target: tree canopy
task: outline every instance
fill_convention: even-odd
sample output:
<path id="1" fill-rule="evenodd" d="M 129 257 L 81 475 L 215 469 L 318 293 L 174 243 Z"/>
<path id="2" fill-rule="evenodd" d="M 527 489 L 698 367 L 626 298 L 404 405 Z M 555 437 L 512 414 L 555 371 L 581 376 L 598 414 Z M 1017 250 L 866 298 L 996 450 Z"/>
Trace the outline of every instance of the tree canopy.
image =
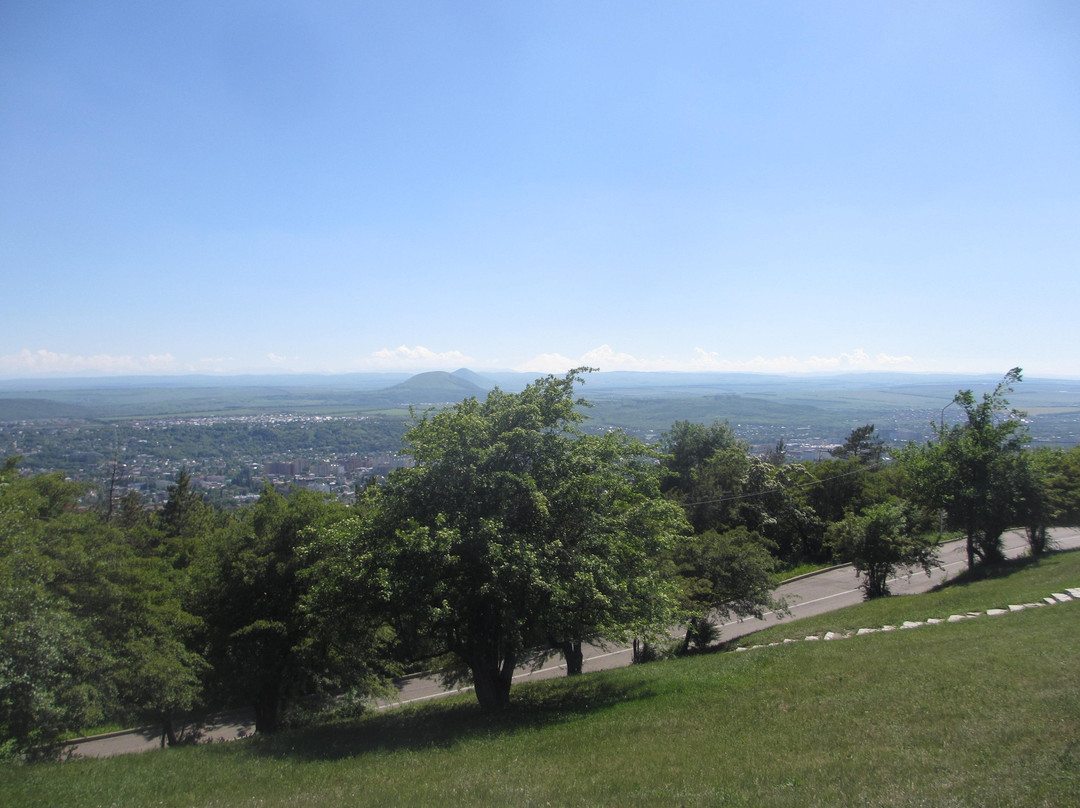
<path id="1" fill-rule="evenodd" d="M 582 418 L 573 392 L 585 368 L 560 377 L 547 376 L 514 395 L 496 389 L 483 401 L 472 398 L 440 412 L 423 414 L 404 437 L 417 465 L 393 473 L 381 492 L 379 509 L 384 531 L 398 544 L 392 579 L 403 616 L 468 667 L 481 707 L 496 711 L 507 704 L 513 673 L 529 649 L 552 643 L 572 651 L 585 639 L 619 638 L 661 625 L 669 616 L 673 593 L 653 560 L 686 527 L 679 508 L 659 497 L 656 463 L 649 463 L 646 447 L 618 432 L 600 438 L 581 435 L 575 426 Z"/>
<path id="2" fill-rule="evenodd" d="M 901 455 L 915 499 L 926 506 L 944 509 L 951 527 L 964 531 L 966 538 L 969 569 L 982 562 L 992 563 L 1002 560 L 1001 536 L 1006 529 L 1024 520 L 1023 492 L 1033 471 L 1029 454 L 1023 451 L 1027 436 L 1022 413 L 1012 408 L 1006 397 L 1022 379 L 1021 367 L 1010 370 L 992 391 L 984 394 L 980 402 L 970 390 L 960 390 L 950 403 L 962 408 L 965 417 L 960 424 L 946 425 L 943 418 L 934 428 L 934 436 L 927 444 L 910 446 Z"/>

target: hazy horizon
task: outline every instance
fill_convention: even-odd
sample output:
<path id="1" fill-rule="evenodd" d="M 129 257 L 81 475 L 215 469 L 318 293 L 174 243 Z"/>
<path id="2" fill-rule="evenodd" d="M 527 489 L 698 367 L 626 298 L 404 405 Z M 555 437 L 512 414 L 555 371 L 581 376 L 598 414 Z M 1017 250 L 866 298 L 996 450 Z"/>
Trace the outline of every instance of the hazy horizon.
<path id="1" fill-rule="evenodd" d="M 244 380 L 324 380 L 347 379 L 351 377 L 406 379 L 431 373 L 453 374 L 463 370 L 496 381 L 501 377 L 537 378 L 549 374 L 505 368 L 478 369 L 462 367 L 452 370 L 420 370 L 416 369 L 330 372 L 282 371 L 218 373 L 197 372 L 162 374 L 47 373 L 19 376 L 0 375 L 0 386 L 16 385 L 20 388 L 29 389 L 36 383 L 95 382 L 121 382 L 135 386 L 141 383 L 181 383 L 185 380 L 229 381 Z M 990 381 L 1002 378 L 1004 373 L 892 370 L 809 371 L 786 373 L 758 371 L 725 371 L 605 370 L 594 368 L 582 378 L 587 385 L 590 379 L 618 376 L 652 376 L 681 378 L 723 379 L 727 378 L 801 380 L 832 380 L 850 378 L 924 378 L 930 380 L 966 379 Z M 1029 374 L 1024 371 L 1026 381 L 1080 381 L 1080 375 Z"/>

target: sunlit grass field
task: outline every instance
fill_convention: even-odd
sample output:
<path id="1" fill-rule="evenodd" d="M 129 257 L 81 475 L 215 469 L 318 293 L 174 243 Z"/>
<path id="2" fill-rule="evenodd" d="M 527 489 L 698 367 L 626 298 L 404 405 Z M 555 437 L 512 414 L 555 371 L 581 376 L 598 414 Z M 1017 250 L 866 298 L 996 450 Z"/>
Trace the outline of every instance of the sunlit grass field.
<path id="1" fill-rule="evenodd" d="M 285 732 L 274 737 L 116 758 L 0 768 L 0 804 L 14 806 L 554 805 L 803 806 L 1080 806 L 1080 601 L 1015 613 L 829 642 L 798 643 L 740 653 L 718 653 L 515 687 L 512 709 L 497 718 L 480 715 L 471 697 L 463 696 L 371 716 L 351 723 Z M 916 620 L 1034 600 L 1080 582 L 1080 553 L 1072 552 L 1009 568 L 1009 574 L 920 595 L 889 599 L 770 629 L 743 642 Z"/>

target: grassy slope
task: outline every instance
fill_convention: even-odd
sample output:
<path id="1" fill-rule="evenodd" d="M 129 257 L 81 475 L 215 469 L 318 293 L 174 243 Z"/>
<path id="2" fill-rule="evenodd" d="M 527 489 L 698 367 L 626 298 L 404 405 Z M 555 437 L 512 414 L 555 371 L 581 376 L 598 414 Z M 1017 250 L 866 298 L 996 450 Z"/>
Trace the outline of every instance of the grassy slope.
<path id="1" fill-rule="evenodd" d="M 481 716 L 466 697 L 370 717 L 353 725 L 289 732 L 273 738 L 111 759 L 0 770 L 0 804 L 13 805 L 649 805 L 1080 805 L 1080 602 L 1010 614 L 828 643 L 801 643 L 737 654 L 716 654 L 519 687 L 509 714 L 495 718 Z M 852 626 L 869 626 L 1030 600 L 1080 583 L 1080 553 L 1073 552 L 1024 566 L 1007 577 L 965 584 L 955 589 L 845 609 Z M 817 630 L 787 627 L 791 637 Z"/>

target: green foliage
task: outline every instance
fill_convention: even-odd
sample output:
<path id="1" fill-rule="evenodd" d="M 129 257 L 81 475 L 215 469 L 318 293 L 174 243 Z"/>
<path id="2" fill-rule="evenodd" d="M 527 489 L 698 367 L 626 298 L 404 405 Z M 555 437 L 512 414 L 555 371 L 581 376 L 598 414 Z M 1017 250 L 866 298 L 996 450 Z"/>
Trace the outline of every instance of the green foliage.
<path id="1" fill-rule="evenodd" d="M 1068 450 L 1039 450 L 1034 453 L 1039 471 L 1038 475 L 1044 486 L 1046 516 L 1049 524 L 1060 526 L 1080 526 L 1080 444 Z"/>
<path id="2" fill-rule="evenodd" d="M 853 459 L 868 462 L 878 462 L 885 452 L 884 442 L 874 436 L 875 427 L 872 423 L 853 429 L 843 444 L 829 452 L 835 457 L 846 460 Z"/>
<path id="3" fill-rule="evenodd" d="M 700 469 L 719 452 L 734 449 L 745 454 L 748 450 L 747 444 L 739 440 L 728 423 L 715 422 L 710 426 L 678 420 L 661 438 L 661 447 L 665 455 L 665 466 L 668 472 L 664 484 L 664 490 L 668 491 L 676 488 L 685 494 L 689 494 L 697 483 Z"/>
<path id="4" fill-rule="evenodd" d="M 203 660 L 188 644 L 197 623 L 180 602 L 184 579 L 150 543 L 135 541 L 120 528 L 76 507 L 81 489 L 52 474 L 19 479 L 12 463 L 6 464 L 0 486 L 0 523 L 3 631 L 0 641 L 0 689 L 6 715 L 0 723 L 10 747 L 24 753 L 47 747 L 59 732 L 111 718 L 158 718 L 193 707 L 200 691 Z"/>
<path id="5" fill-rule="evenodd" d="M 618 432 L 601 438 L 580 436 L 573 426 L 581 419 L 573 393 L 581 370 L 560 377 L 547 377 L 512 395 L 496 389 L 482 402 L 472 398 L 441 412 L 425 414 L 405 436 L 417 466 L 395 472 L 380 492 L 380 519 L 398 547 L 392 579 L 403 618 L 421 636 L 454 653 L 471 672 L 477 698 L 485 710 L 500 710 L 507 704 L 513 671 L 529 649 L 553 644 L 573 646 L 592 638 L 622 638 L 631 632 L 653 631 L 669 615 L 670 585 L 662 580 L 655 558 L 685 524 L 677 508 L 660 499 L 655 465 L 646 462 L 644 447 Z"/>
<path id="6" fill-rule="evenodd" d="M 670 498 L 683 504 L 695 533 L 744 527 L 766 539 L 778 557 L 787 561 L 803 557 L 816 558 L 820 553 L 820 528 L 816 515 L 795 496 L 795 491 L 809 476 L 801 464 L 779 464 L 749 455 L 747 444 L 737 440 L 727 424 L 702 425 L 679 422 L 662 439 L 663 461 L 667 474 L 664 479 L 664 488 Z"/>
<path id="7" fill-rule="evenodd" d="M 325 563 L 313 573 L 312 566 L 330 551 L 321 544 L 338 542 L 344 521 L 355 516 L 352 510 L 315 492 L 296 488 L 285 498 L 267 484 L 258 502 L 243 513 L 231 530 L 219 536 L 199 572 L 201 596 L 200 611 L 205 622 L 216 697 L 222 703 L 248 702 L 255 710 L 257 731 L 270 733 L 278 729 L 283 706 L 299 696 L 326 695 L 367 680 L 379 649 L 370 632 L 351 634 L 362 624 L 355 606 L 359 601 L 355 576 L 349 579 L 350 591 L 341 604 L 328 602 L 322 595 L 321 573 L 328 573 Z"/>
<path id="8" fill-rule="evenodd" d="M 774 572 L 776 562 L 769 550 L 769 543 L 759 535 L 741 526 L 722 533 L 711 530 L 682 539 L 672 551 L 671 556 L 681 588 L 682 607 L 689 614 L 687 644 L 701 637 L 702 626 L 714 612 L 726 620 L 732 615 L 761 617 L 766 609 L 781 608 L 771 595 L 777 584 Z"/>
<path id="9" fill-rule="evenodd" d="M 56 562 L 43 547 L 48 522 L 61 516 L 73 503 L 77 490 L 57 476 L 20 479 L 16 470 L 17 458 L 10 458 L 0 467 L 0 757 L 48 753 L 63 730 L 79 722 L 101 716 L 93 688 L 87 685 L 95 670 L 93 648 L 85 632 L 85 626 L 53 586 L 58 571 Z"/>
<path id="10" fill-rule="evenodd" d="M 860 514 L 849 513 L 843 520 L 830 526 L 828 540 L 838 561 L 851 562 L 861 579 L 867 600 L 889 595 L 887 582 L 899 568 L 910 573 L 917 567 L 922 569 L 929 575 L 936 562 L 936 542 L 913 531 L 908 515 L 911 508 L 901 501 L 872 505 Z"/>
<path id="11" fill-rule="evenodd" d="M 945 509 L 951 527 L 962 530 L 967 538 L 969 568 L 973 568 L 977 562 L 996 563 L 1002 559 L 1001 535 L 1009 527 L 1025 520 L 1024 492 L 1034 485 L 1030 456 L 1022 450 L 1027 439 L 1021 413 L 1011 408 L 1005 397 L 1021 379 L 1021 368 L 1013 368 L 995 388 L 978 403 L 970 390 L 959 391 L 951 402 L 962 408 L 965 418 L 961 424 L 945 426 L 944 421 L 934 427 L 935 439 L 921 446 L 912 445 L 899 455 L 908 477 L 912 498 L 926 506 Z"/>

